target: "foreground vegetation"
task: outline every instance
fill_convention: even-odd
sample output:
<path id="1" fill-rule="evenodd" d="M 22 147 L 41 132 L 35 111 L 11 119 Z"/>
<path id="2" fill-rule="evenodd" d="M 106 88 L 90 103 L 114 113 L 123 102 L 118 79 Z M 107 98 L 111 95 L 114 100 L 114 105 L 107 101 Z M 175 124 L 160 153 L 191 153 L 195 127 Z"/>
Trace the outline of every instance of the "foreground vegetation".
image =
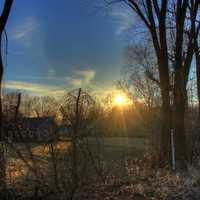
<path id="1" fill-rule="evenodd" d="M 184 200 L 193 199 L 198 200 L 200 196 L 199 192 L 200 188 L 200 180 L 199 171 L 192 165 L 188 165 L 188 171 L 176 173 L 170 170 L 170 166 L 160 170 L 155 159 L 155 154 L 148 149 L 149 145 L 147 139 L 135 138 L 122 138 L 101 138 L 99 142 L 100 147 L 97 151 L 96 144 L 94 137 L 90 139 L 90 149 L 93 156 L 89 155 L 89 150 L 86 154 L 82 154 L 82 158 L 79 157 L 79 183 L 76 187 L 76 191 L 73 195 L 73 199 L 106 199 L 104 200 L 113 199 L 134 199 L 138 200 L 142 199 L 146 200 L 159 199 L 168 200 L 176 199 Z M 71 170 L 64 158 L 71 149 L 69 144 L 59 142 L 53 146 L 56 150 L 56 171 L 53 166 L 52 153 L 50 146 L 39 144 L 32 144 L 31 150 L 33 154 L 35 163 L 37 166 L 37 175 L 20 159 L 11 151 L 8 152 L 8 167 L 7 171 L 9 188 L 13 188 L 9 192 L 9 199 L 62 199 L 71 198 L 73 188 L 69 187 L 65 187 L 67 177 L 70 179 Z M 25 156 L 29 156 L 23 144 L 17 144 Z M 58 183 L 54 182 L 55 173 L 57 171 Z M 31 159 L 26 157 L 26 161 L 32 162 Z"/>

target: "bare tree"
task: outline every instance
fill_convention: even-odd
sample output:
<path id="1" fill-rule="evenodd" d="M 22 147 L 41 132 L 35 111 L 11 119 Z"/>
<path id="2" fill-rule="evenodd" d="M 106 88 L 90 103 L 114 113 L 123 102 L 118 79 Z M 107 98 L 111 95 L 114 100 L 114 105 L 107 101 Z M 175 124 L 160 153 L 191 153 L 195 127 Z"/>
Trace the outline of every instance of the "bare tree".
<path id="1" fill-rule="evenodd" d="M 34 110 L 33 112 L 33 106 L 34 100 L 33 102 L 33 97 L 26 93 L 22 93 L 22 99 L 20 107 L 20 114 L 25 117 L 29 117 L 33 116 L 34 112 L 33 114 Z"/>
<path id="2" fill-rule="evenodd" d="M 155 59 L 155 55 L 152 51 L 152 48 L 150 48 L 150 44 L 146 43 L 143 44 L 137 44 L 129 45 L 126 49 L 125 55 L 127 60 L 126 65 L 123 72 L 124 77 L 121 83 L 122 88 L 126 87 L 128 91 L 132 93 L 132 97 L 136 100 L 142 100 L 150 110 L 152 107 L 159 106 L 160 104 L 160 86 L 158 81 L 158 75 L 157 64 Z M 123 80 L 127 83 L 123 84 Z M 127 93 L 126 90 L 124 91 Z"/>
<path id="3" fill-rule="evenodd" d="M 4 69 L 3 64 L 2 52 L 0 50 L 0 164 L 1 168 L 0 173 L 0 192 L 4 191 L 6 186 L 5 179 L 6 174 L 6 170 L 4 154 L 4 141 L 3 143 L 4 138 L 2 128 L 2 118 L 3 120 L 2 113 L 2 100 L 1 95 L 2 91 L 2 87 L 3 69 Z M 8 18 L 10 11 L 12 6 L 13 0 L 5 0 L 4 8 L 3 9 L 2 13 L 0 17 L 0 49 L 2 46 L 2 38 L 3 32 L 5 28 Z"/>
<path id="4" fill-rule="evenodd" d="M 90 150 L 90 141 L 95 138 L 95 124 L 97 117 L 96 104 L 92 97 L 86 92 L 81 89 L 77 89 L 68 93 L 64 96 L 62 104 L 60 108 L 61 114 L 63 118 L 63 122 L 68 132 L 67 136 L 70 140 L 71 144 L 71 148 L 68 152 L 68 157 L 70 165 L 70 175 L 71 173 L 70 179 L 64 180 L 62 181 L 68 181 L 68 191 L 70 187 L 72 189 L 68 193 L 71 199 L 75 196 L 76 191 L 80 189 L 80 185 L 82 184 L 90 178 L 90 174 L 86 178 L 82 173 L 86 166 L 89 170 L 90 166 L 96 173 L 100 179 L 104 182 L 104 178 L 99 160 L 94 154 L 95 146 L 93 142 L 92 150 Z"/>
<path id="5" fill-rule="evenodd" d="M 37 117 L 41 117 L 48 116 L 55 117 L 58 110 L 58 105 L 56 99 L 52 97 L 48 96 L 43 96 L 41 97 L 36 97 L 32 98 L 32 107 L 33 115 L 34 113 Z"/>
<path id="6" fill-rule="evenodd" d="M 191 64 L 194 53 L 194 40 L 197 36 L 199 32 L 199 23 L 197 23 L 198 11 L 199 4 L 198 0 L 169 1 L 165 0 L 160 1 L 156 0 L 151 1 L 149 0 L 142 0 L 138 1 L 134 0 L 123 0 L 122 2 L 129 6 L 137 15 L 143 23 L 151 37 L 156 56 L 159 76 L 158 81 L 160 85 L 162 102 L 162 119 L 163 123 L 162 128 L 162 139 L 161 164 L 164 164 L 164 161 L 168 160 L 167 157 L 169 153 L 170 129 L 173 127 L 175 131 L 176 156 L 178 163 L 183 163 L 187 160 L 186 147 L 186 139 L 184 129 L 184 122 L 186 98 L 186 88 Z M 172 88 L 170 84 L 170 65 L 172 65 L 174 69 L 173 90 L 173 101 L 174 105 L 173 114 L 173 124 L 172 121 L 172 113 L 170 95 Z M 174 33 L 174 40 L 169 40 L 171 29 Z M 169 55 L 169 47 L 173 47 L 172 55 Z M 172 18 L 174 19 L 174 23 L 171 23 Z M 186 32 L 188 37 L 184 37 Z"/>

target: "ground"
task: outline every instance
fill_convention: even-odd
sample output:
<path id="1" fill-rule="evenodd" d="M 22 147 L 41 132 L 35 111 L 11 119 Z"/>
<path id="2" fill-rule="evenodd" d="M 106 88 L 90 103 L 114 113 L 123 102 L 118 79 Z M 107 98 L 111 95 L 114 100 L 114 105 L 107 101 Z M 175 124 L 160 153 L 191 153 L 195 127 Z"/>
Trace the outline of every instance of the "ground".
<path id="1" fill-rule="evenodd" d="M 139 157 L 142 155 L 149 146 L 149 143 L 147 139 L 141 138 L 136 138 L 130 137 L 132 138 L 122 137 L 110 137 L 106 138 L 98 138 L 96 141 L 96 138 L 90 138 L 90 145 L 92 146 L 96 146 L 98 142 L 98 144 L 100 144 L 101 151 L 103 159 L 111 163 L 110 164 L 122 166 L 121 169 L 118 166 L 118 170 L 124 170 L 124 160 Z M 20 156 L 15 153 L 14 153 L 12 149 L 9 148 L 7 155 L 8 172 L 9 178 L 13 181 L 11 182 L 15 181 L 15 179 L 25 175 L 27 171 L 24 162 L 18 157 Z M 29 143 L 28 145 L 30 148 L 33 154 L 37 159 L 41 157 L 41 158 L 49 156 L 48 155 L 48 145 L 46 145 L 38 143 Z M 29 155 L 28 150 L 24 144 L 18 143 L 16 145 L 15 143 L 15 148 L 19 150 L 25 157 L 26 159 Z M 65 142 L 60 142 L 58 146 L 61 152 L 65 150 L 69 144 Z M 115 172 L 119 174 L 119 171 Z"/>
<path id="2" fill-rule="evenodd" d="M 109 138 L 101 138 L 97 140 L 94 138 L 89 138 L 89 147 L 95 152 L 97 146 L 99 145 L 102 160 L 107 168 L 105 169 L 106 175 L 97 170 L 98 176 L 102 176 L 103 179 L 98 182 L 92 182 L 91 186 L 89 181 L 83 182 L 83 184 L 76 192 L 75 199 L 119 200 L 123 199 L 148 200 L 155 200 L 159 199 L 166 200 L 170 200 L 174 199 L 181 200 L 200 200 L 199 190 L 200 192 L 200 178 L 196 174 L 195 176 L 193 168 L 187 175 L 175 174 L 166 169 L 158 170 L 155 168 L 152 169 L 148 162 L 148 148 L 150 147 L 148 139 L 144 138 L 111 137 Z M 7 154 L 8 158 L 7 162 L 8 166 L 7 171 L 8 181 L 10 185 L 14 185 L 17 189 L 17 193 L 21 193 L 26 192 L 28 196 L 33 196 L 35 189 L 34 182 L 30 184 L 33 177 L 33 173 L 27 170 L 27 162 L 26 164 L 15 154 L 9 149 Z M 37 164 L 36 170 L 44 172 L 49 175 L 44 176 L 41 183 L 45 183 L 48 179 L 54 181 L 55 175 L 52 171 L 52 166 L 51 158 L 49 155 L 49 145 L 30 143 L 32 153 Z M 84 177 L 92 176 L 94 179 L 92 167 L 94 163 L 90 162 L 89 165 L 84 165 L 83 169 L 80 167 L 80 175 Z M 57 145 L 57 153 L 61 153 L 69 149 L 71 144 L 65 142 L 59 142 Z M 28 154 L 27 149 L 24 145 L 18 143 L 16 147 L 21 151 L 23 156 L 27 159 Z M 66 171 L 64 167 L 64 174 L 60 169 L 58 174 L 59 180 L 65 180 Z M 60 191 L 58 196 L 54 195 L 46 199 L 59 199 L 61 194 Z M 70 183 L 65 183 L 68 187 L 69 190 Z M 143 157 L 144 153 L 147 154 L 147 157 Z M 64 193 L 63 194 L 65 196 L 70 193 Z M 61 166 L 59 160 L 58 167 Z M 84 155 L 83 160 L 87 159 Z M 65 160 L 64 165 L 68 164 Z M 29 158 L 28 164 L 31 163 Z M 81 167 L 80 163 L 77 164 Z"/>

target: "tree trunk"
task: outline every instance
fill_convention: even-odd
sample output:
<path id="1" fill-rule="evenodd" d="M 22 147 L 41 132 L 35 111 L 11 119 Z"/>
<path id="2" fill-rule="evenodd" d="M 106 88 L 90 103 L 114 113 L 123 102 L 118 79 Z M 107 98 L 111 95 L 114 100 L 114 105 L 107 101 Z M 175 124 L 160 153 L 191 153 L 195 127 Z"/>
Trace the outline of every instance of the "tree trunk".
<path id="1" fill-rule="evenodd" d="M 171 117 L 170 104 L 167 99 L 168 97 L 168 95 L 166 94 L 164 95 L 162 95 L 162 99 L 163 103 L 162 108 L 162 121 L 161 138 L 161 144 L 160 157 L 160 161 L 161 167 L 164 167 L 166 163 L 170 162 L 169 161 L 170 155 L 169 157 L 170 149 L 170 137 L 171 121 Z"/>
<path id="2" fill-rule="evenodd" d="M 187 155 L 186 145 L 185 128 L 184 120 L 185 120 L 186 94 L 187 94 L 186 87 L 187 82 L 188 78 L 188 74 L 186 73 L 185 72 L 185 68 L 190 68 L 190 63 L 188 63 L 185 67 L 185 60 L 183 56 L 184 48 L 184 36 L 185 22 L 187 10 L 188 2 L 189 1 L 185 0 L 183 1 L 177 1 L 176 14 L 175 18 L 176 18 L 175 48 L 174 63 L 175 75 L 174 79 L 173 100 L 174 108 L 173 119 L 174 135 L 175 149 L 176 163 L 176 167 L 177 169 L 181 169 L 186 167 Z M 189 55 L 188 53 L 187 56 Z"/>
<path id="3" fill-rule="evenodd" d="M 160 166 L 162 167 L 166 166 L 164 165 L 169 162 L 170 137 L 171 121 L 171 115 L 170 96 L 170 86 L 169 79 L 168 62 L 165 58 L 164 60 L 164 56 L 159 56 L 160 58 L 158 61 L 159 68 L 160 84 L 161 93 L 162 101 L 162 106 L 161 117 L 162 121 L 161 136 L 160 155 Z"/>
<path id="4" fill-rule="evenodd" d="M 197 83 L 197 87 L 198 101 L 198 117 L 200 122 L 200 56 L 199 59 L 198 64 L 196 69 Z"/>
<path id="5" fill-rule="evenodd" d="M 10 11 L 12 6 L 13 0 L 5 0 L 4 8 L 0 17 L 0 167 L 1 165 L 0 174 L 0 193 L 3 195 L 5 195 L 6 183 L 6 168 L 4 150 L 5 146 L 4 142 L 3 123 L 2 103 L 2 88 L 3 70 L 3 64 L 2 51 L 1 53 L 2 47 L 2 38 L 3 32 L 5 28 Z"/>
<path id="6" fill-rule="evenodd" d="M 200 55 L 198 50 L 197 48 L 195 53 L 196 55 L 196 72 L 197 84 L 197 88 L 198 102 L 198 118 L 200 122 Z"/>
<path id="7" fill-rule="evenodd" d="M 3 121 L 2 104 L 2 100 L 1 96 L 2 92 L 2 86 L 3 70 L 3 65 L 2 54 L 0 54 L 0 167 L 1 165 L 0 174 L 0 193 L 2 193 L 4 192 L 6 188 L 5 179 L 6 173 L 5 164 L 4 145 L 3 129 L 2 125 L 3 127 Z M 1 41 L 2 35 L 0 32 L 0 46 L 1 48 L 2 39 Z"/>
<path id="8" fill-rule="evenodd" d="M 186 141 L 185 130 L 185 122 L 184 124 L 185 116 L 186 96 L 186 87 L 184 84 L 183 74 L 180 68 L 175 70 L 175 74 L 174 93 L 174 110 L 173 121 L 175 142 L 176 158 L 177 168 L 179 169 L 183 169 L 186 167 L 187 155 Z"/>

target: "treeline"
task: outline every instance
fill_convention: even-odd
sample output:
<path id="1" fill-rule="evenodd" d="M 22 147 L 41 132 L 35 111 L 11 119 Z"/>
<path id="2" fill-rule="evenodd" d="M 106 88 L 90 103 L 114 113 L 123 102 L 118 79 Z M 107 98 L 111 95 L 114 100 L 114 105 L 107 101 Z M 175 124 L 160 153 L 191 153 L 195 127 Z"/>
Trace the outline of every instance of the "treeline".
<path id="1" fill-rule="evenodd" d="M 95 123 L 96 131 L 98 131 L 100 135 L 105 136 L 110 136 L 114 137 L 118 136 L 131 137 L 145 137 L 150 136 L 149 123 L 152 127 L 154 122 L 159 119 L 160 111 L 160 107 L 154 107 L 150 110 L 143 101 L 139 102 L 131 101 L 133 103 L 129 104 L 120 106 L 113 103 L 105 104 L 106 101 L 101 99 L 99 102 L 92 94 L 88 94 L 91 100 L 91 104 L 85 105 L 89 109 L 90 113 L 90 118 L 85 119 L 85 124 L 90 122 Z M 70 123 L 66 122 L 66 115 L 70 115 L 71 111 L 66 107 L 68 95 L 71 93 L 75 93 L 79 90 L 73 90 L 62 97 L 58 99 L 48 96 L 32 96 L 27 94 L 23 94 L 15 92 L 5 94 L 3 97 L 3 115 L 5 119 L 14 119 L 16 114 L 16 109 L 18 109 L 18 118 L 31 118 L 50 117 L 54 119 L 58 126 L 65 125 L 70 128 Z M 19 95 L 20 97 L 20 106 L 19 103 Z M 103 104 L 99 103 L 103 101 Z"/>

